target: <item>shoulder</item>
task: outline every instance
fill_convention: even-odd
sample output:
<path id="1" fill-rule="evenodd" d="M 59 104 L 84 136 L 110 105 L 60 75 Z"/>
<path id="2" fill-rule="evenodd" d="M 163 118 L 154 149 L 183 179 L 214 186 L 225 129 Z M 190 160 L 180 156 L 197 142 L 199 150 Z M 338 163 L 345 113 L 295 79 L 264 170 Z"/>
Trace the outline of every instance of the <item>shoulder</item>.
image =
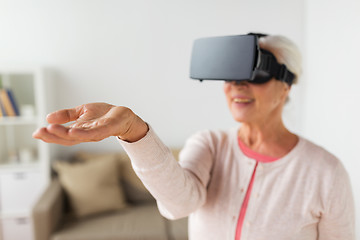
<path id="1" fill-rule="evenodd" d="M 215 130 L 209 129 L 202 130 L 195 133 L 189 138 L 188 138 L 187 142 L 199 141 L 208 143 L 208 144 L 216 146 L 225 144 L 227 145 L 234 141 L 234 139 L 236 140 L 237 129 L 236 128 L 233 128 L 229 129 L 225 129 L 227 130 L 219 129 Z"/>
<path id="2" fill-rule="evenodd" d="M 318 177 L 322 176 L 324 177 L 326 176 L 330 178 L 334 178 L 334 176 L 347 176 L 347 173 L 340 159 L 329 151 L 323 147 L 307 139 L 300 137 L 301 145 L 302 145 L 298 150 L 298 154 L 299 158 L 298 159 L 300 163 L 305 163 Z"/>
<path id="3" fill-rule="evenodd" d="M 302 146 L 301 151 L 302 155 L 312 163 L 314 164 L 315 163 L 331 165 L 335 166 L 339 164 L 340 160 L 333 154 L 329 151 L 323 147 L 305 138 L 301 137 L 300 138 L 301 143 L 302 141 Z"/>
<path id="4" fill-rule="evenodd" d="M 236 127 L 231 129 L 221 130 L 212 130 L 208 129 L 199 131 L 195 133 L 187 139 L 183 149 L 191 150 L 196 151 L 208 152 L 213 156 L 217 154 L 217 153 L 229 151 L 235 145 L 237 133 Z"/>

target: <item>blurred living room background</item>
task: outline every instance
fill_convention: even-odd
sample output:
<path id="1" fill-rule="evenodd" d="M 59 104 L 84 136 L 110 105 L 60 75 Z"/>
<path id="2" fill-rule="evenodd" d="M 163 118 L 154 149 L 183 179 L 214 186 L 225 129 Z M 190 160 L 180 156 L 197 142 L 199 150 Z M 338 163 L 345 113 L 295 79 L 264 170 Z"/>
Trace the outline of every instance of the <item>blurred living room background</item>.
<path id="1" fill-rule="evenodd" d="M 182 147 L 187 138 L 197 131 L 205 129 L 226 129 L 236 126 L 228 110 L 222 88 L 222 82 L 200 82 L 189 79 L 189 66 L 192 43 L 196 38 L 212 36 L 245 34 L 251 32 L 285 35 L 298 45 L 303 55 L 303 73 L 298 84 L 292 87 L 290 100 L 285 109 L 284 120 L 290 130 L 322 146 L 341 159 L 351 178 L 355 199 L 357 220 L 360 218 L 360 160 L 358 156 L 360 128 L 360 79 L 358 75 L 360 50 L 360 0 L 331 1 L 286 0 L 191 0 L 174 1 L 156 0 L 152 1 L 92 0 L 0 0 L 0 88 L 12 90 L 15 98 L 19 103 L 19 117 L 13 119 L 3 114 L 0 118 L 0 240 L 35 239 L 32 235 L 36 230 L 33 226 L 32 212 L 35 205 L 43 197 L 44 191 L 51 183 L 50 170 L 55 161 L 71 159 L 81 153 L 81 157 L 92 155 L 119 158 L 123 151 L 115 137 L 96 143 L 86 143 L 69 147 L 39 143 L 31 138 L 31 132 L 45 123 L 46 114 L 57 109 L 68 108 L 91 102 L 105 102 L 129 107 L 152 126 L 165 143 L 175 152 Z M 186 231 L 164 221 L 164 239 L 181 239 L 179 231 Z M 49 239 L 50 233 L 45 231 L 38 240 Z M 49 223 L 50 228 L 59 228 L 60 222 Z M 356 221 L 357 236 L 360 237 L 360 221 Z M 54 239 L 72 239 L 63 234 Z M 57 166 L 61 170 L 67 166 Z"/>

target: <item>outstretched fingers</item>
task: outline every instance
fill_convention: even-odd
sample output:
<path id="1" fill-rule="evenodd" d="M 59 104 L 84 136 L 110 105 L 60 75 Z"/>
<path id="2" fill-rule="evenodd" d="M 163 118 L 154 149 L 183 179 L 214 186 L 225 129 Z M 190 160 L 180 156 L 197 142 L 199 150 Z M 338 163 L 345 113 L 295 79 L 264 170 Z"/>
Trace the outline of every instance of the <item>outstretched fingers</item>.
<path id="1" fill-rule="evenodd" d="M 43 140 L 44 142 L 51 143 L 62 144 L 60 145 L 70 146 L 75 145 L 80 143 L 80 141 L 74 140 L 65 139 L 58 136 L 49 132 L 47 128 L 41 128 L 39 129 L 33 133 L 33 137 L 37 139 Z"/>
<path id="2" fill-rule="evenodd" d="M 103 140 L 103 139 L 108 137 L 111 136 L 111 128 L 107 125 L 97 125 L 86 127 L 66 127 L 62 125 L 58 124 L 51 124 L 46 128 L 47 132 L 61 139 L 69 141 L 84 142 L 91 142 Z"/>

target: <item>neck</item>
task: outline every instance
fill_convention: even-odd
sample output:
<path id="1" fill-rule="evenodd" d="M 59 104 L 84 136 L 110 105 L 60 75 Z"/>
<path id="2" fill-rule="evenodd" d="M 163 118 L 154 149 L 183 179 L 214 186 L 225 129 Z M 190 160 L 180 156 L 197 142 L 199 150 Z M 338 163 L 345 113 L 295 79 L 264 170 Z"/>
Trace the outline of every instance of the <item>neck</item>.
<path id="1" fill-rule="evenodd" d="M 289 131 L 284 125 L 281 119 L 278 121 L 271 121 L 260 123 L 242 123 L 241 127 L 239 130 L 238 135 L 242 142 L 254 151 L 259 153 L 265 155 L 273 157 L 281 157 L 287 154 L 295 146 L 298 141 L 298 137 L 294 134 Z"/>

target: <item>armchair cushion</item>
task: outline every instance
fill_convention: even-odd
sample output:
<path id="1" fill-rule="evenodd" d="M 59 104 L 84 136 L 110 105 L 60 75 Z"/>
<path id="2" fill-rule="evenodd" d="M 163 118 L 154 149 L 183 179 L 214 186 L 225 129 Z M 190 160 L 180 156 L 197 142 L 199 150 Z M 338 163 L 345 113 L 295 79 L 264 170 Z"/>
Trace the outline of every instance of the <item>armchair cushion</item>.
<path id="1" fill-rule="evenodd" d="M 69 198 L 72 209 L 77 217 L 82 217 L 97 213 L 113 210 L 117 210 L 125 208 L 127 206 L 124 194 L 118 180 L 119 178 L 118 163 L 114 157 L 109 157 L 91 161 L 70 163 L 63 161 L 56 161 L 54 164 L 54 168 L 58 174 L 60 182 L 66 193 Z"/>
<path id="2" fill-rule="evenodd" d="M 135 205 L 144 203 L 155 202 L 155 200 L 148 191 L 135 173 L 132 167 L 131 162 L 128 156 L 125 152 L 119 153 L 93 153 L 81 151 L 76 153 L 74 160 L 77 161 L 96 161 L 100 159 L 107 158 L 111 158 L 113 157 L 117 159 L 118 163 L 118 170 L 120 174 L 119 181 L 122 187 L 126 197 L 127 202 L 131 204 L 135 204 Z"/>
<path id="3" fill-rule="evenodd" d="M 161 215 L 154 204 L 143 204 L 145 205 L 136 206 L 120 211 L 122 212 L 116 211 L 87 217 L 77 220 L 66 222 L 62 228 L 53 234 L 50 240 L 113 240 L 117 239 L 136 240 L 146 239 L 151 240 L 157 240 L 168 239 L 165 221 L 166 221 Z"/>

